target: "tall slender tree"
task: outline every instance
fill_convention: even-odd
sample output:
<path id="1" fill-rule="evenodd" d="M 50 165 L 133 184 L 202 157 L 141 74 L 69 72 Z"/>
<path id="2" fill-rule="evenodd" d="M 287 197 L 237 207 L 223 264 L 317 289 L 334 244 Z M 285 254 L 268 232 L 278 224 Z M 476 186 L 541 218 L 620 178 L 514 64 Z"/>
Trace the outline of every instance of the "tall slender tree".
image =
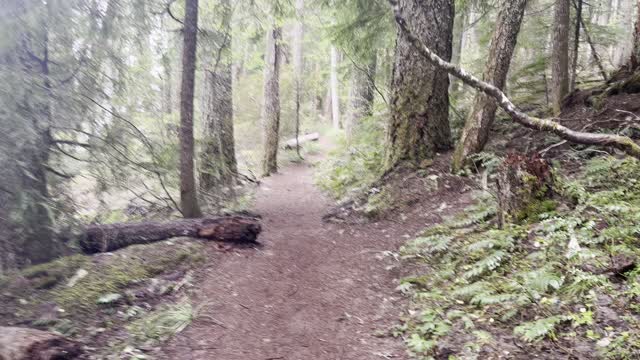
<path id="1" fill-rule="evenodd" d="M 339 56 L 338 51 L 335 46 L 332 46 L 330 50 L 330 82 L 331 104 L 332 124 L 335 129 L 339 129 L 342 125 L 341 121 L 340 106 L 339 88 L 338 75 L 338 66 Z"/>
<path id="2" fill-rule="evenodd" d="M 488 58 L 483 75 L 483 80 L 492 84 L 502 90 L 505 85 L 513 53 L 515 49 L 520 28 L 528 0 L 503 0 L 492 38 Z M 490 130 L 496 114 L 497 104 L 494 99 L 482 93 L 477 93 L 475 97 L 472 111 L 466 120 L 465 126 L 453 157 L 452 167 L 454 171 L 459 171 L 464 165 L 470 156 L 479 152 L 483 149 L 489 138 Z"/>
<path id="3" fill-rule="evenodd" d="M 296 14 L 297 20 L 294 27 L 293 56 L 295 87 L 295 127 L 296 149 L 297 154 L 300 158 L 300 147 L 298 142 L 300 133 L 301 113 L 301 106 L 303 86 L 303 71 L 304 61 L 303 53 L 304 31 L 304 24 L 303 20 L 304 10 L 304 0 L 296 0 Z"/>
<path id="4" fill-rule="evenodd" d="M 275 15 L 271 25 L 266 34 L 266 43 L 264 67 L 264 82 L 262 116 L 263 130 L 263 142 L 264 150 L 262 166 L 262 171 L 264 176 L 268 176 L 278 171 L 277 157 L 279 142 L 280 114 L 280 82 L 281 48 L 282 28 L 276 24 Z"/>
<path id="5" fill-rule="evenodd" d="M 232 37 L 231 30 L 232 8 L 229 0 L 220 0 L 221 11 L 221 25 L 216 37 L 221 40 L 213 51 L 212 58 L 205 72 L 205 87 L 206 107 L 204 123 L 204 139 L 202 147 L 200 170 L 200 187 L 207 193 L 207 197 L 215 200 L 217 206 L 233 196 L 234 181 L 237 173 L 237 164 L 235 150 L 233 115 L 233 77 L 231 51 Z"/>
<path id="6" fill-rule="evenodd" d="M 377 55 L 375 51 L 369 55 L 368 61 L 363 67 L 354 63 L 352 74 L 350 94 L 350 106 L 349 113 L 345 122 L 345 130 L 348 143 L 352 140 L 354 130 L 358 125 L 362 118 L 372 115 L 375 86 L 375 79 L 377 67 Z"/>
<path id="7" fill-rule="evenodd" d="M 387 152 L 386 167 L 391 168 L 402 162 L 407 162 L 420 166 L 426 160 L 432 158 L 437 151 L 450 149 L 451 143 L 449 119 L 448 74 L 435 67 L 416 50 L 407 37 L 406 33 L 398 28 L 393 75 L 391 87 L 390 116 L 387 132 L 386 142 Z M 399 11 L 409 19 L 409 28 L 425 43 L 429 43 L 437 54 L 448 61 L 452 54 L 452 32 L 454 16 L 454 0 L 399 0 Z"/>
<path id="8" fill-rule="evenodd" d="M 552 103 L 553 109 L 556 114 L 560 113 L 563 99 L 568 94 L 569 86 L 569 40 L 570 18 L 570 10 L 571 0 L 555 0 L 554 18 L 553 27 L 553 38 L 551 62 L 552 72 Z"/>
<path id="9" fill-rule="evenodd" d="M 180 119 L 180 188 L 181 210 L 184 217 L 189 218 L 200 217 L 202 214 L 198 204 L 194 170 L 194 146 L 193 123 L 196 58 L 198 23 L 198 0 L 185 0 L 185 12 L 183 36 L 182 73 Z"/>

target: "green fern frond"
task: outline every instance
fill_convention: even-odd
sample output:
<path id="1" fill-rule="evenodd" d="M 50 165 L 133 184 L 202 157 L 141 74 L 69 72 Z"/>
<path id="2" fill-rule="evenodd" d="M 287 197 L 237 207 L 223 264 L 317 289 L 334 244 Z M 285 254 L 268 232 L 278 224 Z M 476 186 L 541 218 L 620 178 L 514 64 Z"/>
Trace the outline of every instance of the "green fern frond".
<path id="1" fill-rule="evenodd" d="M 538 341 L 546 337 L 555 337 L 555 333 L 554 333 L 556 326 L 565 321 L 571 320 L 566 316 L 557 315 L 530 322 L 526 322 L 514 328 L 514 334 L 518 335 L 524 340 L 530 342 Z"/>

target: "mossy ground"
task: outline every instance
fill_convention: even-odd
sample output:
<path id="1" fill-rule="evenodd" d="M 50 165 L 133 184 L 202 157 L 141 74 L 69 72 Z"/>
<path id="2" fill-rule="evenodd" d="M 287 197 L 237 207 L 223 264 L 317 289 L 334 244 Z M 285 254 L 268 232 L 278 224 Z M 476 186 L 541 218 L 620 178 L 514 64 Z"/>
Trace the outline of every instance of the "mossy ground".
<path id="1" fill-rule="evenodd" d="M 69 256 L 47 263 L 27 268 L 3 278 L 0 299 L 5 304 L 4 311 L 0 311 L 0 320 L 4 325 L 18 324 L 57 331 L 69 336 L 83 338 L 91 336 L 90 343 L 102 343 L 99 347 L 111 347 L 108 332 L 119 332 L 127 323 L 156 312 L 155 305 L 174 302 L 174 289 L 187 279 L 188 270 L 197 266 L 204 261 L 205 243 L 189 239 L 175 239 L 152 244 L 132 246 L 113 253 L 92 256 L 80 255 Z M 69 282 L 82 268 L 87 274 L 70 286 Z M 117 301 L 101 303 L 100 298 L 116 294 Z M 186 308 L 188 304 L 182 300 L 180 309 Z M 123 348 L 127 341 L 115 341 Z M 164 280 L 164 276 L 173 274 L 171 280 Z M 101 334 L 105 334 L 104 339 L 93 338 Z"/>

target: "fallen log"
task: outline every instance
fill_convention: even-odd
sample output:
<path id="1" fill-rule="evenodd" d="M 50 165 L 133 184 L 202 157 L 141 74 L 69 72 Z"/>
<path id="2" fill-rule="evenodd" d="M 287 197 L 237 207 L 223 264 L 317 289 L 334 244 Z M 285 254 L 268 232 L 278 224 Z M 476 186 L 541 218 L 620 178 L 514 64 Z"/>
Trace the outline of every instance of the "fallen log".
<path id="1" fill-rule="evenodd" d="M 34 329 L 14 327 L 0 327 L 0 360 L 50 360 L 54 359 L 58 360 L 76 359 L 83 353 L 81 345 L 78 343 L 55 334 Z"/>
<path id="2" fill-rule="evenodd" d="M 315 133 L 308 134 L 301 136 L 298 137 L 298 142 L 297 140 L 298 145 L 303 145 L 304 143 L 314 141 L 318 141 L 320 136 L 319 133 L 315 132 Z M 283 145 L 283 148 L 288 150 L 295 149 L 296 147 L 296 140 L 295 138 L 287 140 Z"/>
<path id="3" fill-rule="evenodd" d="M 247 243 L 255 243 L 258 235 L 261 231 L 261 226 L 258 218 L 243 216 L 220 216 L 195 219 L 184 219 L 162 222 L 121 223 L 105 225 L 92 225 L 87 228 L 84 236 L 80 241 L 80 245 L 83 251 L 89 254 L 114 251 L 131 245 L 151 243 L 175 237 L 193 237 L 226 242 Z"/>

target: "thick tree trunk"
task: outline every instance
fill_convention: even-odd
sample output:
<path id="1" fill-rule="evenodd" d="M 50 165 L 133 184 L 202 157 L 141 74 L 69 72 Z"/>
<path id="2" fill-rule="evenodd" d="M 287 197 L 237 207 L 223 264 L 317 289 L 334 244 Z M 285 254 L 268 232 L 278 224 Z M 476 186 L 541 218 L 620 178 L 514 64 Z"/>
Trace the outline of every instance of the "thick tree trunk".
<path id="1" fill-rule="evenodd" d="M 553 120 L 533 117 L 519 110 L 507 96 L 499 89 L 492 85 L 477 78 L 468 72 L 444 60 L 423 43 L 421 39 L 412 33 L 400 10 L 399 0 L 387 0 L 392 6 L 398 27 L 420 54 L 432 64 L 442 70 L 461 79 L 464 83 L 494 98 L 502 109 L 517 123 L 531 129 L 553 133 L 563 139 L 571 142 L 588 145 L 609 146 L 620 150 L 640 160 L 640 146 L 631 139 L 625 136 L 577 131 L 568 128 Z"/>
<path id="2" fill-rule="evenodd" d="M 262 111 L 264 154 L 262 166 L 263 175 L 268 176 L 278 171 L 277 158 L 279 137 L 280 115 L 280 103 L 279 84 L 280 70 L 281 54 L 280 46 L 282 29 L 274 25 L 274 28 L 267 31 L 266 38 L 265 63 L 264 74 L 264 102 Z"/>
<path id="3" fill-rule="evenodd" d="M 503 2 L 492 38 L 488 57 L 483 76 L 483 80 L 492 84 L 502 90 L 505 85 L 517 39 L 528 0 L 512 0 Z M 493 98 L 482 93 L 478 93 L 475 97 L 473 109 L 466 121 L 461 138 L 458 143 L 453 157 L 452 168 L 454 172 L 460 171 L 472 155 L 482 151 L 488 140 L 497 109 L 497 103 Z"/>
<path id="4" fill-rule="evenodd" d="M 63 337 L 52 333 L 33 329 L 13 327 L 0 327 L 0 359 L 5 360 L 52 360 L 50 359 L 65 360 L 76 359 L 83 353 L 81 344 L 74 342 Z"/>
<path id="5" fill-rule="evenodd" d="M 395 61 L 391 88 L 390 115 L 386 139 L 387 156 L 386 167 L 391 168 L 401 162 L 407 162 L 419 166 L 426 160 L 432 158 L 437 151 L 450 149 L 451 145 L 449 118 L 448 75 L 429 62 L 411 43 L 404 32 L 399 29 L 396 44 Z M 454 14 L 454 0 L 398 0 L 399 12 L 411 20 L 408 25 L 413 32 L 419 36 L 422 42 L 430 44 L 437 54 L 448 61 L 451 57 L 452 48 L 452 33 Z"/>
<path id="6" fill-rule="evenodd" d="M 185 219 L 163 222 L 124 223 L 105 225 L 92 225 L 87 228 L 84 238 L 79 242 L 83 251 L 89 254 L 114 251 L 135 244 L 146 244 L 176 237 L 187 237 L 200 238 L 228 242 L 255 242 L 258 235 L 261 231 L 261 226 L 259 220 L 255 218 L 242 216 L 223 216 L 219 217 L 210 217 L 195 219 Z"/>
<path id="7" fill-rule="evenodd" d="M 333 45 L 330 50 L 330 81 L 331 103 L 331 108 L 332 120 L 333 128 L 340 129 L 342 125 L 340 115 L 340 99 L 339 94 L 338 71 L 338 51 Z"/>
<path id="8" fill-rule="evenodd" d="M 570 8 L 571 0 L 555 0 L 555 10 L 553 28 L 553 39 L 551 63 L 552 69 L 552 102 L 554 113 L 559 115 L 561 108 L 564 97 L 568 94 L 569 86 L 569 39 L 570 17 Z"/>
<path id="9" fill-rule="evenodd" d="M 303 16 L 304 8 L 304 0 L 296 0 L 296 13 L 297 19 L 294 30 L 294 34 L 293 51 L 295 87 L 295 138 L 298 139 L 300 133 L 301 115 L 301 103 L 303 87 L 303 52 L 304 30 Z M 301 157 L 299 144 L 296 142 L 296 151 L 298 156 Z"/>
<path id="10" fill-rule="evenodd" d="M 224 10 L 222 16 L 223 21 L 220 36 L 223 40 L 221 44 L 215 51 L 211 70 L 207 71 L 205 77 L 206 106 L 203 147 L 201 156 L 200 175 L 200 187 L 206 193 L 208 198 L 215 197 L 216 206 L 220 206 L 222 202 L 228 200 L 234 196 L 233 189 L 237 172 L 237 166 L 235 150 L 233 115 L 233 80 L 231 52 L 231 5 L 228 0 L 224 0 L 221 4 Z"/>
<path id="11" fill-rule="evenodd" d="M 185 5 L 185 15 L 183 33 L 184 37 L 183 44 L 182 71 L 181 101 L 180 152 L 180 180 L 181 210 L 184 217 L 189 218 L 199 217 L 202 215 L 198 204 L 196 189 L 194 169 L 194 143 L 193 126 L 194 96 L 196 61 L 197 30 L 198 16 L 198 0 L 186 0 Z"/>
<path id="12" fill-rule="evenodd" d="M 465 34 L 465 27 L 467 20 L 467 11 L 457 11 L 454 21 L 453 34 L 453 43 L 451 63 L 459 65 L 461 61 L 463 48 L 464 44 Z M 450 86 L 449 90 L 452 94 L 462 89 L 462 83 L 458 79 L 453 76 L 450 76 Z"/>
<path id="13" fill-rule="evenodd" d="M 361 119 L 372 115 L 374 98 L 375 84 L 375 80 L 377 65 L 377 54 L 374 52 L 370 57 L 368 62 L 362 67 L 354 64 L 352 79 L 352 83 L 350 91 L 350 110 L 345 123 L 345 128 L 347 140 L 350 144 L 354 132 L 361 120 Z"/>

